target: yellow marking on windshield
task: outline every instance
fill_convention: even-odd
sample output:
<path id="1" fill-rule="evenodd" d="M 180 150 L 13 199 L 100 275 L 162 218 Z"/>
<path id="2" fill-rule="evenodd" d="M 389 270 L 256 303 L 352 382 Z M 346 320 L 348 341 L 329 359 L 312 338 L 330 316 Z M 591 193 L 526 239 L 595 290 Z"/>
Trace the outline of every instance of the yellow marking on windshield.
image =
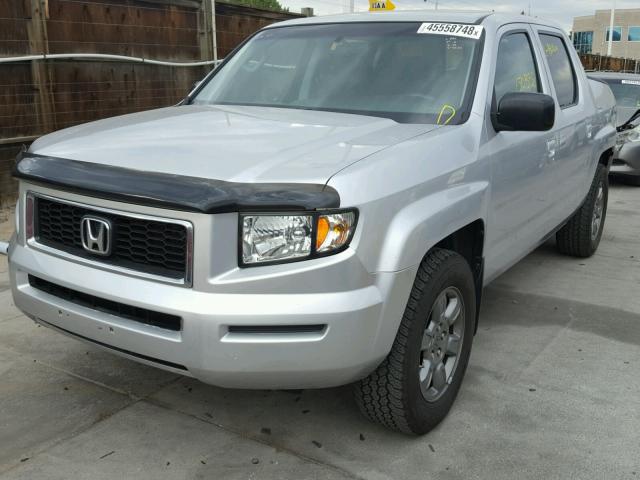
<path id="1" fill-rule="evenodd" d="M 440 125 L 446 125 L 450 123 L 453 119 L 457 113 L 456 108 L 452 106 L 447 104 L 444 104 L 441 109 L 437 119 L 437 124 Z M 443 123 L 442 122 L 443 117 L 447 111 L 448 111 L 450 115 L 449 115 Z"/>

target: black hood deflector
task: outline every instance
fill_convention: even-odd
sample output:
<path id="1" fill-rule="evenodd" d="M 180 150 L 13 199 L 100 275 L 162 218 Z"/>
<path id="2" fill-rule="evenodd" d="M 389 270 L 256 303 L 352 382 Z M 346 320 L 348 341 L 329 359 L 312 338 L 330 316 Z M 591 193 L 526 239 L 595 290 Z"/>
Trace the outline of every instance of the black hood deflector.
<path id="1" fill-rule="evenodd" d="M 210 214 L 247 211 L 287 211 L 310 210 L 340 207 L 339 194 L 331 187 L 319 184 L 275 183 L 239 183 L 154 172 L 148 172 L 126 168 L 59 158 L 23 152 L 18 156 L 14 174 L 17 178 L 79 194 L 141 205 Z"/>

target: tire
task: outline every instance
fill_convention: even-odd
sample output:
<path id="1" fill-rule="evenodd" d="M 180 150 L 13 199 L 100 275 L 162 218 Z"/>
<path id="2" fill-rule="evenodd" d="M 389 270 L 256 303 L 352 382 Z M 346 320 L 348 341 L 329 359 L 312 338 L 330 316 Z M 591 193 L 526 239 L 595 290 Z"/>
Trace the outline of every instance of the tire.
<path id="1" fill-rule="evenodd" d="M 559 251 L 564 254 L 577 257 L 584 258 L 592 256 L 598 248 L 603 233 L 608 201 L 608 177 L 606 167 L 599 164 L 588 194 L 583 204 L 580 208 L 561 230 L 556 233 L 556 244 Z"/>
<path id="2" fill-rule="evenodd" d="M 397 334 L 389 354 L 373 373 L 355 385 L 356 403 L 366 417 L 389 428 L 410 434 L 420 435 L 429 432 L 445 418 L 456 398 L 469 360 L 474 331 L 476 302 L 473 275 L 467 261 L 455 252 L 442 249 L 434 249 L 422 260 Z M 448 350 L 457 352 L 455 356 L 444 355 L 442 368 L 438 362 L 438 346 L 444 352 L 444 345 L 450 345 Z M 450 323 L 438 330 L 440 320 L 446 320 L 445 316 L 438 313 L 443 310 L 449 314 Z M 454 319 L 456 310 L 460 314 Z M 459 340 L 455 342 L 456 334 Z"/>

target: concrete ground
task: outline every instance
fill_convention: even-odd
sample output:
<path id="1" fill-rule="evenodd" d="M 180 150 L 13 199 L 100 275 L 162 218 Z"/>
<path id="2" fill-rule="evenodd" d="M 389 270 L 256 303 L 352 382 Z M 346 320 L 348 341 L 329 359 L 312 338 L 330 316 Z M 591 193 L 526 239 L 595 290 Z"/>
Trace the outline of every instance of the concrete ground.
<path id="1" fill-rule="evenodd" d="M 640 479 L 640 188 L 613 185 L 603 241 L 597 255 L 587 261 L 557 255 L 551 243 L 543 246 L 486 289 L 480 324 L 466 378 L 457 401 L 448 418 L 433 432 L 421 438 L 405 437 L 369 423 L 358 414 L 347 388 L 298 392 L 222 390 L 125 360 L 36 326 L 13 308 L 6 278 L 6 262 L 0 264 L 0 479 L 191 479 L 501 479 Z"/>

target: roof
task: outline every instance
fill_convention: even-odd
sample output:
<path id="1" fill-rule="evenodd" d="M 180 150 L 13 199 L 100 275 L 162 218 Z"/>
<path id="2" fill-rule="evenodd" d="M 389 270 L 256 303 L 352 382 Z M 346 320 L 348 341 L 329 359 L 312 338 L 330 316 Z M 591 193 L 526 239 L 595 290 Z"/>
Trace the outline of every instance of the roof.
<path id="1" fill-rule="evenodd" d="M 396 10 L 394 11 L 372 12 L 364 12 L 345 14 L 327 15 L 290 20 L 271 25 L 265 28 L 276 28 L 281 26 L 359 22 L 443 22 L 475 24 L 480 24 L 496 28 L 502 25 L 512 23 L 526 23 L 546 25 L 565 30 L 555 22 L 533 17 L 522 15 L 497 13 L 489 11 L 469 10 Z"/>

